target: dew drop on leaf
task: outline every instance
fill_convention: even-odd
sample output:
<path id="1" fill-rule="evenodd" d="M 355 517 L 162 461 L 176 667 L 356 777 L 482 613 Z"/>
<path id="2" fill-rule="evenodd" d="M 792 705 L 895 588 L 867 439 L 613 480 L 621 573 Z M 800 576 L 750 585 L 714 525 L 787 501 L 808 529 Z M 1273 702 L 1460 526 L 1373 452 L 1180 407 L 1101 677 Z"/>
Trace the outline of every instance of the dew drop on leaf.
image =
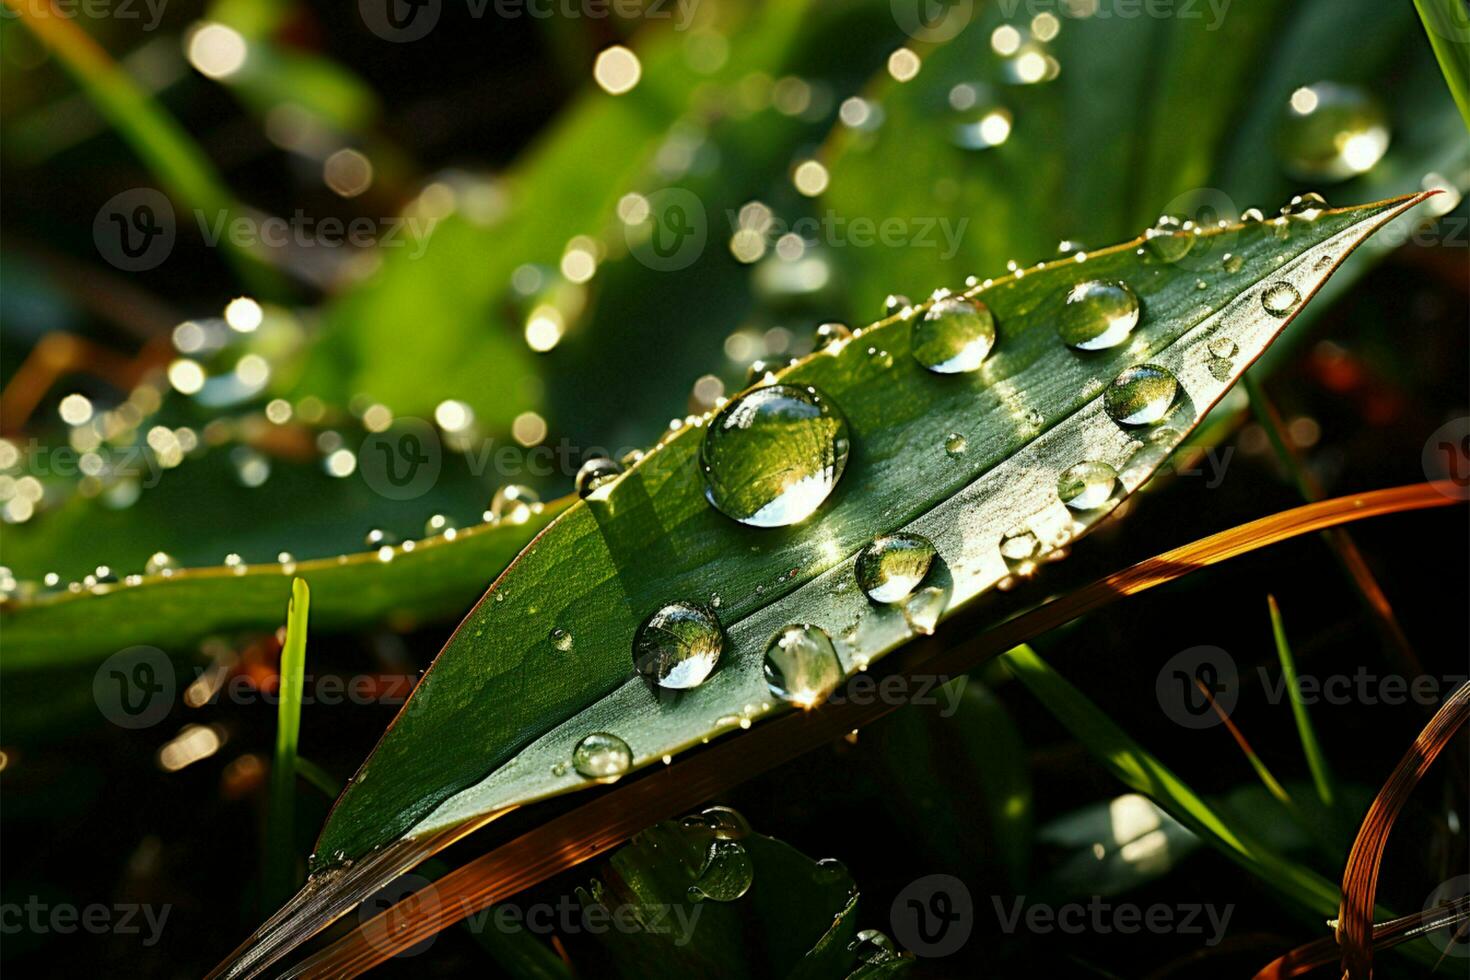
<path id="1" fill-rule="evenodd" d="M 932 635 L 946 604 L 946 595 L 944 589 L 932 586 L 919 590 L 911 596 L 903 606 L 904 617 L 910 628 L 916 633 L 923 635 Z"/>
<path id="2" fill-rule="evenodd" d="M 1108 502 L 1116 489 L 1118 477 L 1117 471 L 1107 463 L 1089 460 L 1078 463 L 1065 470 L 1059 478 L 1057 488 L 1058 497 L 1069 508 L 1079 511 L 1093 510 Z"/>
<path id="3" fill-rule="evenodd" d="M 551 630 L 549 634 L 549 639 L 553 647 L 557 650 L 563 652 L 568 652 L 572 650 L 574 645 L 574 640 L 572 634 L 567 630 L 561 627 L 556 627 Z"/>
<path id="4" fill-rule="evenodd" d="M 609 485 L 624 472 L 623 466 L 613 459 L 602 457 L 588 459 L 579 469 L 575 479 L 575 486 L 579 497 L 585 499 L 593 495 L 599 488 Z"/>
<path id="5" fill-rule="evenodd" d="M 1104 409 L 1112 419 L 1124 425 L 1150 425 L 1162 419 L 1177 398 L 1179 389 L 1178 381 L 1170 371 L 1157 365 L 1145 364 L 1125 369 L 1104 392 Z"/>
<path id="6" fill-rule="evenodd" d="M 912 353 L 921 365 L 932 372 L 946 374 L 971 372 L 978 369 L 995 344 L 996 333 L 993 315 L 984 303 L 951 296 L 936 301 L 913 327 Z"/>
<path id="7" fill-rule="evenodd" d="M 602 732 L 597 732 L 585 736 L 574 749 L 572 761 L 574 769 L 584 777 L 609 782 L 614 781 L 630 768 L 632 759 L 631 750 L 625 741 L 615 735 Z"/>
<path id="8" fill-rule="evenodd" d="M 145 563 L 145 573 L 149 575 L 169 575 L 178 570 L 180 566 L 176 559 L 164 552 L 160 551 L 151 555 Z"/>
<path id="9" fill-rule="evenodd" d="M 1328 207 L 1327 203 L 1321 195 L 1314 192 L 1293 196 L 1289 202 L 1281 208 L 1281 215 L 1287 217 L 1295 217 L 1307 220 L 1314 220 L 1322 214 Z"/>
<path id="10" fill-rule="evenodd" d="M 1292 284 L 1282 281 L 1278 281 L 1267 286 L 1262 295 L 1262 305 L 1267 312 L 1277 316 L 1283 316 L 1290 312 L 1300 301 L 1301 297 L 1297 289 Z"/>
<path id="11" fill-rule="evenodd" d="M 1192 250 L 1195 240 L 1195 233 L 1185 226 L 1185 222 L 1181 218 L 1171 215 L 1162 215 L 1153 227 L 1144 232 L 1148 250 L 1157 258 L 1168 263 L 1174 263 L 1184 258 Z"/>
<path id="12" fill-rule="evenodd" d="M 1100 350 L 1114 347 L 1126 341 L 1139 320 L 1139 302 L 1133 291 L 1125 282 L 1090 280 L 1076 285 L 1069 291 L 1058 317 L 1058 333 L 1067 346 L 1080 350 Z"/>
<path id="13" fill-rule="evenodd" d="M 710 675 L 717 663 L 723 648 L 723 632 L 713 609 L 691 603 L 675 602 L 664 606 L 647 618 L 636 630 L 633 645 L 633 659 L 636 670 L 663 688 L 679 690 L 697 687 Z"/>
<path id="14" fill-rule="evenodd" d="M 540 502 L 539 496 L 528 487 L 516 484 L 508 484 L 495 492 L 488 512 L 492 520 L 515 524 L 523 523 L 530 519 L 535 508 Z"/>
<path id="15" fill-rule="evenodd" d="M 814 350 L 824 350 L 834 345 L 849 340 L 852 336 L 852 332 L 845 324 L 834 322 L 828 322 L 818 326 L 814 333 Z"/>
<path id="16" fill-rule="evenodd" d="M 861 550 L 857 557 L 855 570 L 857 582 L 869 599 L 875 602 L 887 604 L 901 602 L 909 597 L 926 576 L 937 551 L 929 538 L 914 534 L 895 534 L 876 538 Z"/>
<path id="17" fill-rule="evenodd" d="M 699 455 L 708 501 L 723 514 L 750 527 L 779 527 L 792 525 L 811 515 L 832 492 L 846 465 L 850 444 L 846 420 L 838 409 L 814 388 L 780 384 L 754 389 L 729 402 L 707 425 Z"/>
<path id="18" fill-rule="evenodd" d="M 823 701 L 842 680 L 843 672 L 836 650 L 828 634 L 819 627 L 808 624 L 786 626 L 772 638 L 765 653 L 764 674 L 771 693 L 785 702 L 805 708 L 813 707 Z"/>
<path id="19" fill-rule="evenodd" d="M 744 846 L 737 841 L 716 838 L 709 843 L 703 866 L 695 883 L 688 887 L 687 894 L 691 901 L 703 901 L 730 902 L 739 899 L 749 891 L 754 879 L 754 865 Z"/>
<path id="20" fill-rule="evenodd" d="M 1040 543 L 1035 533 L 1026 527 L 1016 527 L 1007 532 L 1002 538 L 999 545 L 999 552 L 1012 569 L 1029 564 L 1040 552 Z"/>
<path id="21" fill-rule="evenodd" d="M 1232 253 L 1226 253 L 1222 259 L 1222 265 L 1226 272 L 1232 274 L 1240 272 L 1244 266 L 1244 260 L 1242 256 Z"/>
<path id="22" fill-rule="evenodd" d="M 944 446 L 946 454 L 953 458 L 960 458 L 967 452 L 968 443 L 966 438 L 962 433 L 952 432 L 945 437 Z"/>
<path id="23" fill-rule="evenodd" d="M 1211 355 L 1218 358 L 1233 358 L 1238 352 L 1238 345 L 1232 338 L 1225 336 L 1217 336 L 1208 341 L 1208 350 Z"/>
<path id="24" fill-rule="evenodd" d="M 890 294 L 884 299 L 883 310 L 883 316 L 888 317 L 897 314 L 908 308 L 912 305 L 908 297 L 901 294 Z"/>

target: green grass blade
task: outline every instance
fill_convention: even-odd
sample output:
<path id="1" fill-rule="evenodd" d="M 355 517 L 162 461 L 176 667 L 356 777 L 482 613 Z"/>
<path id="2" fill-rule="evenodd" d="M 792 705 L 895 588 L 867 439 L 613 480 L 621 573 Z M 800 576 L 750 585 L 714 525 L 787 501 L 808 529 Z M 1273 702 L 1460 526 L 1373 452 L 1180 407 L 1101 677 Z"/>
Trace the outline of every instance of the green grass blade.
<path id="1" fill-rule="evenodd" d="M 1038 656 L 1029 646 L 1022 645 L 1001 656 L 1001 660 L 1044 706 L 1125 785 L 1149 797 L 1203 839 L 1260 880 L 1268 882 L 1307 911 L 1323 916 L 1335 914 L 1341 897 L 1337 887 L 1314 872 L 1264 847 L 1198 795 L 1179 777 L 1124 732 L 1107 715 Z"/>
<path id="2" fill-rule="evenodd" d="M 1450 91 L 1468 127 L 1470 127 L 1470 10 L 1462 0 L 1415 0 L 1415 4 Z"/>
<path id="3" fill-rule="evenodd" d="M 295 760 L 296 773 L 309 784 L 320 791 L 330 800 L 334 800 L 341 792 L 342 784 L 323 768 L 311 760 L 298 754 Z"/>
<path id="4" fill-rule="evenodd" d="M 1274 639 L 1299 736 L 1312 776 L 1314 786 L 1321 803 L 1330 808 L 1337 796 L 1328 764 L 1317 737 L 1299 687 L 1295 662 L 1285 631 L 1279 607 L 1274 596 L 1267 596 Z"/>
<path id="5" fill-rule="evenodd" d="M 298 769 L 298 748 L 310 591 L 305 580 L 298 577 L 293 580 L 287 615 L 286 633 L 280 657 L 277 732 L 271 782 L 265 845 L 265 906 L 272 909 L 292 893 L 295 883 L 295 779 Z"/>

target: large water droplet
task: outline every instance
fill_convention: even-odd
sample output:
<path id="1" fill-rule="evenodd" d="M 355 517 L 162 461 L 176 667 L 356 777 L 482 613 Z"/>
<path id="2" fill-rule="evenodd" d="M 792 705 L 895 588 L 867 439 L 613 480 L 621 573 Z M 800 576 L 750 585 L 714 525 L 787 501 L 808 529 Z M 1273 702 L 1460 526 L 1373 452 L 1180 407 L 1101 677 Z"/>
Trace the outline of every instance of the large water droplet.
<path id="1" fill-rule="evenodd" d="M 1381 105 L 1363 90 L 1351 86 L 1321 82 L 1297 89 L 1291 96 L 1279 136 L 1279 144 L 1286 169 L 1294 176 L 1307 179 L 1343 180 L 1371 169 L 1382 158 L 1390 143 L 1388 119 Z"/>
<path id="2" fill-rule="evenodd" d="M 1068 346 L 1082 350 L 1099 350 L 1114 347 L 1126 341 L 1139 320 L 1139 304 L 1136 295 L 1125 282 L 1092 280 L 1077 284 L 1068 293 L 1058 319 L 1058 334 Z"/>
<path id="3" fill-rule="evenodd" d="M 535 507 L 540 504 L 540 497 L 528 487 L 515 484 L 509 484 L 495 491 L 488 513 L 489 520 L 517 524 L 524 523 L 532 516 Z"/>
<path id="4" fill-rule="evenodd" d="M 1267 312 L 1277 316 L 1283 316 L 1290 312 L 1300 301 L 1301 297 L 1297 289 L 1290 283 L 1283 281 L 1278 281 L 1267 286 L 1262 295 L 1262 305 Z"/>
<path id="5" fill-rule="evenodd" d="M 688 887 L 687 894 L 692 901 L 705 901 L 730 902 L 741 898 L 752 886 L 754 875 L 754 865 L 745 847 L 736 840 L 716 839 L 709 842 L 703 867 L 696 882 Z"/>
<path id="6" fill-rule="evenodd" d="M 1238 353 L 1238 345 L 1231 337 L 1221 335 L 1211 338 L 1207 345 L 1209 352 L 1213 357 L 1222 358 L 1232 358 Z"/>
<path id="7" fill-rule="evenodd" d="M 1184 219 L 1171 215 L 1162 215 L 1154 226 L 1145 232 L 1145 237 L 1149 250 L 1160 260 L 1170 263 L 1176 262 L 1185 257 L 1193 247 L 1195 240 L 1195 232 L 1185 227 Z"/>
<path id="8" fill-rule="evenodd" d="M 687 689 L 696 687 L 706 679 L 716 666 L 723 647 L 723 631 L 712 609 L 691 603 L 675 602 L 662 607 L 646 619 L 636 631 L 633 646 L 634 664 L 639 673 L 666 689 Z"/>
<path id="9" fill-rule="evenodd" d="M 1177 379 L 1169 370 L 1156 365 L 1147 364 L 1126 368 L 1104 392 L 1104 406 L 1107 414 L 1117 422 L 1127 425 L 1150 425 L 1162 419 L 1178 396 L 1179 387 Z"/>
<path id="10" fill-rule="evenodd" d="M 841 681 L 843 676 L 841 664 L 832 641 L 825 631 L 815 625 L 804 624 L 787 626 L 774 636 L 767 647 L 764 663 L 764 673 L 770 692 L 782 700 L 807 709 L 824 700 Z"/>
<path id="11" fill-rule="evenodd" d="M 1040 543 L 1036 533 L 1023 526 L 1018 526 L 1007 532 L 1000 541 L 999 548 L 1001 555 L 1012 569 L 1027 565 L 1039 555 Z"/>
<path id="12" fill-rule="evenodd" d="M 846 418 L 815 389 L 781 384 L 753 390 L 728 403 L 707 426 L 700 453 L 708 501 L 718 510 L 741 523 L 758 527 L 780 527 L 797 523 L 812 514 L 830 494 L 844 470 L 850 448 Z"/>
<path id="13" fill-rule="evenodd" d="M 944 443 L 945 452 L 950 457 L 956 459 L 964 456 L 968 449 L 968 443 L 966 438 L 962 433 L 952 432 L 946 436 Z"/>
<path id="14" fill-rule="evenodd" d="M 624 472 L 623 466 L 615 460 L 603 456 L 587 460 L 579 469 L 575 479 L 575 486 L 579 497 L 585 499 L 593 495 L 598 489 L 609 485 Z"/>
<path id="15" fill-rule="evenodd" d="M 945 590 L 935 586 L 920 589 L 910 597 L 903 607 L 903 612 L 907 623 L 914 632 L 923 635 L 932 635 L 946 606 L 947 598 Z"/>
<path id="16" fill-rule="evenodd" d="M 1281 214 L 1286 217 L 1295 217 L 1307 220 L 1316 220 L 1328 207 L 1327 203 L 1321 195 L 1314 192 L 1308 192 L 1303 194 L 1293 196 L 1289 202 L 1281 208 Z"/>
<path id="17" fill-rule="evenodd" d="M 876 538 L 861 550 L 857 556 L 855 571 L 858 584 L 871 601 L 881 603 L 896 603 L 907 599 L 927 575 L 936 551 L 930 539 L 914 534 L 895 534 Z"/>
<path id="18" fill-rule="evenodd" d="M 613 782 L 630 768 L 632 760 L 631 750 L 626 742 L 617 736 L 602 731 L 587 735 L 579 742 L 574 750 L 572 759 L 573 767 L 582 776 L 604 782 Z"/>
<path id="19" fill-rule="evenodd" d="M 947 374 L 968 372 L 977 370 L 994 345 L 996 336 L 994 319 L 989 309 L 984 303 L 951 296 L 938 300 L 913 327 L 912 352 L 921 365 L 933 372 Z"/>
<path id="20" fill-rule="evenodd" d="M 1073 510 L 1086 511 L 1100 507 L 1112 497 L 1116 488 L 1118 477 L 1117 471 L 1109 464 L 1098 461 L 1083 461 L 1068 468 L 1059 477 L 1057 491 L 1062 502 Z"/>

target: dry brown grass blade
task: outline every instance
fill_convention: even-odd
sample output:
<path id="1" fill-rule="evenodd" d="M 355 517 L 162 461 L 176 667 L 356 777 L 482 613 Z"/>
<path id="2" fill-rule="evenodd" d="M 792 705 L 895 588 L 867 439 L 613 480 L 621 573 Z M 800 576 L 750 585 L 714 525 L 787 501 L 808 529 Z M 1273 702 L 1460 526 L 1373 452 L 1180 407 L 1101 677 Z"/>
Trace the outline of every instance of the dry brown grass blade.
<path id="1" fill-rule="evenodd" d="M 1443 905 L 1373 925 L 1373 946 L 1375 950 L 1384 950 L 1419 937 L 1426 932 L 1454 925 L 1470 922 L 1470 896 L 1463 896 Z M 1254 980 L 1282 980 L 1303 975 L 1337 961 L 1340 955 L 1340 949 L 1335 937 L 1326 937 L 1299 947 L 1271 962 L 1256 974 Z"/>
<path id="2" fill-rule="evenodd" d="M 1372 914 L 1383 850 L 1394 823 L 1411 793 L 1435 759 L 1470 717 L 1470 681 L 1459 687 L 1438 710 L 1400 761 L 1370 807 L 1351 850 L 1344 871 L 1338 933 L 1342 948 L 1342 969 L 1345 980 L 1368 980 L 1371 976 L 1373 946 L 1372 939 Z"/>
<path id="3" fill-rule="evenodd" d="M 614 790 L 536 828 L 453 871 L 425 889 L 426 896 L 394 906 L 306 960 L 285 975 L 293 977 L 353 977 L 472 914 L 621 844 L 641 829 L 685 811 L 739 783 L 885 715 L 896 706 L 845 702 L 807 712 L 788 714 Z M 947 648 L 936 638 L 912 647 L 898 656 L 898 671 L 943 674 L 967 671 L 990 657 L 1100 607 L 1250 551 L 1325 528 L 1371 517 L 1458 503 L 1444 489 L 1425 483 L 1326 500 L 1265 517 L 1202 539 L 1138 563 Z M 959 615 L 941 632 L 952 636 L 978 624 L 980 613 L 973 609 Z"/>

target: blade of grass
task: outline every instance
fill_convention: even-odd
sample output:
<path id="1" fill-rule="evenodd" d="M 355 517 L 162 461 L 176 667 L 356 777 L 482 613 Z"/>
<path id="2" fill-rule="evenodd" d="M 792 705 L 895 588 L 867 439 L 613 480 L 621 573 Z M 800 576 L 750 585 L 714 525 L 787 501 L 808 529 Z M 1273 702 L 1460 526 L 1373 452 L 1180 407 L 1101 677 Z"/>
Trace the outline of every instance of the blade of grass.
<path id="1" fill-rule="evenodd" d="M 1323 536 L 1370 612 L 1376 625 L 1399 664 L 1399 669 L 1411 676 L 1422 674 L 1423 669 L 1397 619 L 1389 602 L 1350 535 L 1343 528 L 1324 531 Z M 1324 489 L 1307 470 L 1287 440 L 1280 415 L 1250 370 L 1242 378 L 1252 410 L 1267 436 L 1283 467 L 1305 501 L 1310 503 L 1324 499 Z"/>
<path id="2" fill-rule="evenodd" d="M 1470 127 L 1470 10 L 1462 0 L 1415 0 L 1415 4 L 1450 91 L 1468 127 Z"/>
<path id="3" fill-rule="evenodd" d="M 286 632 L 280 659 L 277 732 L 265 842 L 266 850 L 264 896 L 268 908 L 274 908 L 291 895 L 294 888 L 296 858 L 294 824 L 295 779 L 298 769 L 298 748 L 307 626 L 309 612 L 310 592 L 305 580 L 298 577 L 293 580 L 291 598 L 288 605 Z"/>
<path id="4" fill-rule="evenodd" d="M 1242 732 L 1225 710 L 1220 707 L 1209 686 L 1197 676 L 1195 683 L 1216 713 L 1268 792 L 1301 822 L 1300 814 L 1288 792 L 1254 750 Z"/>
<path id="5" fill-rule="evenodd" d="M 330 800 L 334 800 L 341 792 L 341 783 L 314 762 L 297 754 L 295 762 L 297 774 L 309 784 L 319 790 Z"/>
<path id="6" fill-rule="evenodd" d="M 1267 596 L 1274 639 L 1300 739 L 1318 797 L 1325 806 L 1332 808 L 1336 795 L 1331 772 L 1315 732 L 1300 689 L 1293 655 L 1285 633 L 1279 606 L 1273 596 Z"/>
<path id="7" fill-rule="evenodd" d="M 1373 943 L 1375 951 L 1388 949 L 1417 938 L 1426 932 L 1450 927 L 1470 920 L 1470 897 L 1461 897 L 1445 905 L 1417 912 L 1373 925 Z M 1340 954 L 1336 937 L 1328 936 L 1296 948 L 1266 965 L 1255 975 L 1254 980 L 1278 980 L 1303 975 L 1337 960 Z"/>
<path id="8" fill-rule="evenodd" d="M 206 156 L 181 125 L 152 100 L 92 37 L 79 28 L 74 17 L 62 14 L 52 0 L 4 0 L 23 24 L 56 55 L 59 61 L 97 109 L 179 202 L 212 214 L 236 217 L 243 214 Z M 247 250 L 237 247 L 227 234 L 221 238 L 227 255 L 243 282 L 258 292 L 274 295 L 278 292 L 279 279 Z"/>
<path id="9" fill-rule="evenodd" d="M 787 715 L 617 788 L 494 849 L 434 882 L 436 907 L 393 919 L 393 930 L 386 927 L 391 908 L 294 967 L 288 976 L 354 976 L 463 918 L 609 850 L 647 826 L 687 810 L 760 773 L 886 715 L 894 707 L 879 700 L 874 703 L 829 703 L 813 711 Z M 1129 595 L 1147 591 L 1224 560 L 1333 525 L 1391 513 L 1452 505 L 1458 502 L 1433 484 L 1420 484 L 1330 500 L 1267 516 L 1177 548 L 1105 577 L 1058 600 L 986 629 L 980 610 L 958 617 L 938 635 L 971 629 L 970 639 L 943 649 L 938 639 L 912 645 L 902 656 L 902 670 L 952 676 L 971 669 L 1004 650 Z M 338 898 L 307 921 L 299 914 L 313 898 L 303 892 L 210 974 L 253 977 L 357 904 Z M 374 883 L 364 861 L 351 869 L 356 894 L 366 897 L 388 880 L 478 828 L 479 824 L 444 833 L 441 839 L 411 840 L 373 855 L 376 861 L 393 857 L 391 873 Z M 240 970 L 232 967 L 243 952 L 262 948 Z M 418 850 L 404 856 L 389 853 L 413 847 Z"/>

